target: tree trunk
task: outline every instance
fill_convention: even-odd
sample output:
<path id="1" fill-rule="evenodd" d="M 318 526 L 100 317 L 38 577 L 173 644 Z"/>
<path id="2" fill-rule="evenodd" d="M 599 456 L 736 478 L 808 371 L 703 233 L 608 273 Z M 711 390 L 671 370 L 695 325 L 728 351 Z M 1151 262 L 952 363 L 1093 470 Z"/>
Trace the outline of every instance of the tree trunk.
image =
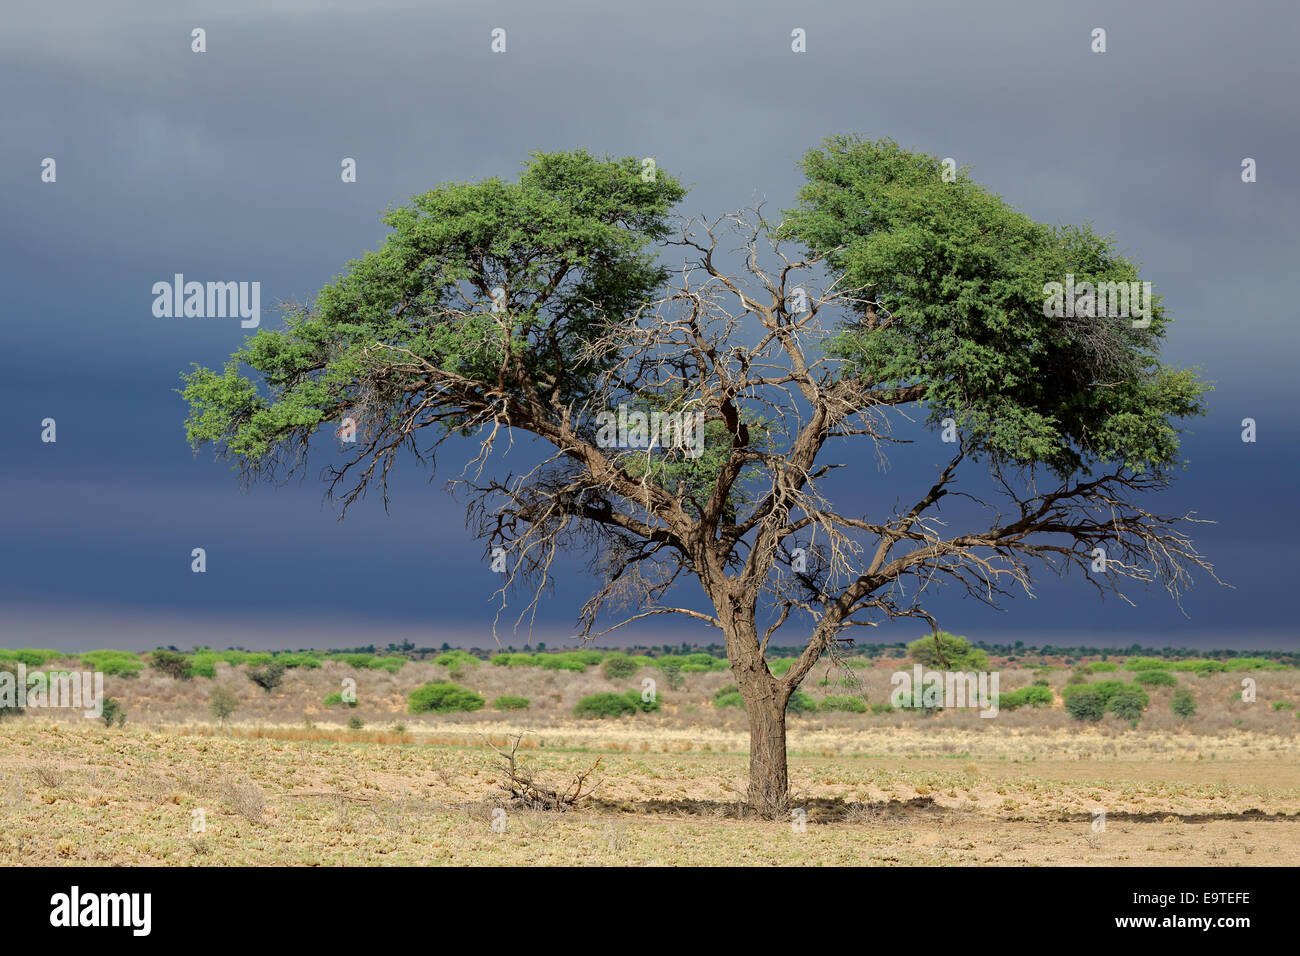
<path id="1" fill-rule="evenodd" d="M 750 808 L 766 819 L 787 819 L 790 810 L 786 744 L 786 709 L 787 697 L 769 676 L 748 687 L 741 687 L 750 727 L 750 759 L 747 801 Z"/>

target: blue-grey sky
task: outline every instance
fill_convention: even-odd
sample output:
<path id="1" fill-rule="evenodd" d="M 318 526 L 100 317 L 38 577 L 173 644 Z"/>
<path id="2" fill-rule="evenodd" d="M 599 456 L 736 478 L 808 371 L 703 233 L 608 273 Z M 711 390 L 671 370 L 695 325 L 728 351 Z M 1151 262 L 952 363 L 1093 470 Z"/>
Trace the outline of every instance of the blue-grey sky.
<path id="1" fill-rule="evenodd" d="M 5 341 L 0 356 L 0 646 L 338 646 L 408 640 L 421 644 L 488 642 L 495 581 L 441 482 L 409 464 L 395 479 L 389 513 L 372 498 L 339 523 L 316 481 L 242 492 L 227 466 L 185 445 L 178 375 L 192 363 L 216 366 L 252 332 L 235 319 L 156 319 L 151 286 L 180 272 L 193 279 L 260 281 L 264 326 L 276 327 L 275 301 L 308 298 L 355 256 L 383 241 L 382 209 L 443 182 L 514 175 L 530 150 L 586 147 L 598 153 L 652 157 L 691 186 L 681 212 L 717 215 L 764 196 L 775 209 L 793 204 L 800 154 L 834 132 L 882 135 L 973 167 L 973 176 L 1043 222 L 1090 221 L 1140 261 L 1175 318 L 1165 357 L 1201 368 L 1215 384 L 1210 416 L 1189 424 L 1187 473 L 1153 505 L 1214 519 L 1196 538 L 1232 589 L 1201 577 L 1180 610 L 1158 591 L 1103 603 L 1081 577 L 1048 581 L 998 615 L 950 593 L 931 605 L 947 629 L 990 640 L 1298 647 L 1294 597 L 1297 352 L 1293 283 L 1300 205 L 1300 133 L 1295 118 L 1300 10 L 1285 1 L 1235 3 L 851 2 L 469 4 L 252 2 L 106 4 L 77 0 L 12 8 L 0 33 L 0 264 Z M 913 496 L 933 463 L 918 452 L 883 473 L 865 455 L 853 463 L 854 486 L 878 503 Z M 563 568 L 533 637 L 556 645 L 568 634 L 589 582 Z M 716 639 L 716 633 L 659 619 L 625 633 L 637 642 Z M 207 549 L 208 572 L 190 573 L 191 548 Z M 356 158 L 358 182 L 340 182 L 342 158 Z M 1241 442 L 1242 418 L 1257 420 L 1258 441 Z M 57 443 L 41 442 L 42 419 L 57 420 Z M 915 637 L 913 626 L 879 631 L 885 641 Z M 1242 158 L 1257 161 L 1257 182 L 1241 182 Z M 792 29 L 806 30 L 807 53 L 791 52 Z M 506 30 L 506 53 L 491 52 L 491 30 Z M 193 28 L 206 30 L 206 53 L 191 52 Z M 1106 53 L 1091 52 L 1095 27 L 1106 29 Z M 57 181 L 41 182 L 44 158 L 56 160 Z"/>

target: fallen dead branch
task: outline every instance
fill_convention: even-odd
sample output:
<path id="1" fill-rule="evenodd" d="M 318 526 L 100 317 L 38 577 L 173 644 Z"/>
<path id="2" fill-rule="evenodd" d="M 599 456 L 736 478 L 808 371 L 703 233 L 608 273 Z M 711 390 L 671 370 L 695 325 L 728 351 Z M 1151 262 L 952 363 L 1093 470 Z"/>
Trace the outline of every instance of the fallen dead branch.
<path id="1" fill-rule="evenodd" d="M 516 756 L 524 734 L 520 733 L 511 738 L 508 752 L 497 747 L 485 738 L 485 742 L 502 760 L 496 767 L 503 775 L 501 785 L 512 799 L 531 809 L 563 811 L 575 806 L 579 801 L 590 797 L 599 785 L 599 781 L 587 787 L 589 776 L 599 767 L 600 757 L 588 769 L 574 776 L 571 782 L 562 790 L 547 785 L 536 778 L 532 770 Z"/>

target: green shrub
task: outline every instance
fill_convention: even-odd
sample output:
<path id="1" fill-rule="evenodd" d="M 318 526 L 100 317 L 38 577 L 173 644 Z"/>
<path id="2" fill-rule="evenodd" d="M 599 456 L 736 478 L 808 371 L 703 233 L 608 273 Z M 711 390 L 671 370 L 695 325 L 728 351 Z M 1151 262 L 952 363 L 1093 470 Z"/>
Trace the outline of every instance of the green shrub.
<path id="1" fill-rule="evenodd" d="M 495 666 L 522 667 L 539 666 L 538 655 L 523 653 L 501 653 L 492 656 L 489 661 Z"/>
<path id="2" fill-rule="evenodd" d="M 321 660 L 315 655 L 303 652 L 285 652 L 276 654 L 274 659 L 280 662 L 288 669 L 317 669 L 321 667 Z"/>
<path id="3" fill-rule="evenodd" d="M 545 670 L 562 670 L 577 673 L 584 673 L 591 664 L 590 657 L 591 652 L 561 652 L 537 655 L 537 664 Z"/>
<path id="4" fill-rule="evenodd" d="M 42 667 L 50 661 L 64 659 L 64 654 L 51 649 L 20 648 L 18 649 L 0 649 L 0 659 L 7 662 L 22 663 L 29 669 Z"/>
<path id="5" fill-rule="evenodd" d="M 1161 658 L 1143 657 L 1129 658 L 1125 666 L 1126 669 L 1132 672 L 1143 670 L 1158 669 L 1166 670 L 1172 668 L 1172 662 Z"/>
<path id="6" fill-rule="evenodd" d="M 737 687 L 731 686 L 714 695 L 713 702 L 713 706 L 717 708 L 744 707 L 743 698 Z"/>
<path id="7" fill-rule="evenodd" d="M 609 692 L 595 694 L 583 698 L 574 709 L 575 716 L 582 718 L 599 718 L 659 710 L 661 705 L 658 698 L 648 701 L 642 700 L 640 691 L 630 690 L 621 694 Z"/>
<path id="8" fill-rule="evenodd" d="M 483 696 L 469 689 L 450 682 L 441 682 L 423 685 L 412 692 L 408 698 L 408 710 L 413 713 L 435 712 L 442 713 L 463 711 L 467 712 L 476 711 L 482 708 L 486 702 Z"/>
<path id="9" fill-rule="evenodd" d="M 1052 705 L 1054 697 L 1049 687 L 1035 684 L 1009 693 L 1000 694 L 998 700 L 998 709 L 1014 710 L 1026 706 L 1039 707 Z"/>
<path id="10" fill-rule="evenodd" d="M 1273 701 L 1272 706 L 1275 711 L 1288 710 L 1294 709 L 1295 704 L 1285 701 Z"/>
<path id="11" fill-rule="evenodd" d="M 787 704 L 786 710 L 788 714 L 803 714 L 816 712 L 818 708 L 817 702 L 809 695 L 802 691 L 796 689 L 792 694 Z"/>
<path id="12" fill-rule="evenodd" d="M 401 670 L 407 662 L 405 658 L 394 656 L 388 656 L 386 657 L 376 657 L 370 661 L 367 667 L 373 670 L 382 670 L 394 674 Z"/>
<path id="13" fill-rule="evenodd" d="M 603 692 L 585 697 L 576 705 L 574 712 L 576 716 L 583 718 L 600 718 L 612 716 L 620 716 L 626 713 L 635 713 L 637 709 L 624 693 Z"/>
<path id="14" fill-rule="evenodd" d="M 261 688 L 268 694 L 282 684 L 286 670 L 285 665 L 275 660 L 260 665 L 249 667 L 247 673 L 248 679 Z"/>
<path id="15" fill-rule="evenodd" d="M 501 695 L 494 700 L 492 705 L 495 710 L 502 711 L 515 711 L 527 709 L 530 705 L 530 699 L 516 695 Z"/>
<path id="16" fill-rule="evenodd" d="M 1185 719 L 1194 716 L 1197 711 L 1195 697 L 1191 690 L 1181 686 L 1171 697 L 1171 709 L 1178 716 Z"/>
<path id="17" fill-rule="evenodd" d="M 1202 676 L 1212 673 L 1220 673 L 1227 670 L 1226 665 L 1220 661 L 1205 659 L 1188 659 L 1172 663 L 1170 670 L 1182 672 L 1190 672 Z"/>
<path id="18" fill-rule="evenodd" d="M 214 653 L 197 653 L 189 658 L 189 667 L 192 677 L 200 677 L 211 679 L 216 677 L 215 665 L 219 659 Z"/>
<path id="19" fill-rule="evenodd" d="M 190 661 L 184 654 L 162 649 L 151 652 L 149 666 L 163 674 L 178 680 L 188 680 L 192 678 L 193 674 Z"/>
<path id="20" fill-rule="evenodd" d="M 1081 721 L 1100 721 L 1106 711 L 1106 701 L 1098 691 L 1090 687 L 1080 686 L 1077 692 L 1065 696 L 1065 707 L 1072 718 Z"/>
<path id="21" fill-rule="evenodd" d="M 844 712 L 863 713 L 867 711 L 867 703 L 862 697 L 847 695 L 829 696 L 823 699 L 820 705 L 822 711 L 831 712 L 840 711 Z"/>
<path id="22" fill-rule="evenodd" d="M 1136 721 L 1142 714 L 1149 702 L 1149 698 L 1146 692 L 1136 684 L 1128 684 L 1115 691 L 1110 697 L 1107 703 L 1107 709 L 1120 718 L 1132 721 Z"/>
<path id="23" fill-rule="evenodd" d="M 348 718 L 347 725 L 348 729 L 353 730 L 361 730 L 364 726 L 364 721 L 359 716 L 354 714 Z"/>
<path id="24" fill-rule="evenodd" d="M 985 671 L 990 668 L 987 652 L 973 647 L 967 638 L 943 632 L 918 639 L 909 644 L 907 649 L 913 661 L 929 668 L 951 671 Z"/>
<path id="25" fill-rule="evenodd" d="M 479 666 L 480 662 L 478 658 L 471 654 L 462 650 L 454 650 L 441 654 L 433 660 L 434 665 L 446 667 L 452 673 L 462 672 L 468 668 L 473 668 Z"/>
<path id="26" fill-rule="evenodd" d="M 1162 686 L 1178 686 L 1178 678 L 1168 670 L 1158 669 L 1148 669 L 1139 671 L 1135 679 L 1138 684 L 1151 687 Z"/>
<path id="27" fill-rule="evenodd" d="M 1225 671 L 1256 670 L 1274 670 L 1287 669 L 1282 665 L 1259 657 L 1245 657 L 1233 659 L 1225 663 Z"/>
<path id="28" fill-rule="evenodd" d="M 679 658 L 665 657 L 657 660 L 656 665 L 662 672 L 670 689 L 677 690 L 684 686 L 685 681 L 682 675 L 682 664 Z"/>
<path id="29" fill-rule="evenodd" d="M 634 675 L 639 671 L 641 666 L 631 657 L 624 653 L 612 652 L 605 657 L 601 664 L 601 672 L 608 680 L 616 680 L 625 679 Z"/>
<path id="30" fill-rule="evenodd" d="M 334 692 L 325 696 L 322 701 L 323 706 L 328 707 L 332 707 L 347 706 L 355 708 L 357 705 L 357 701 L 345 701 L 341 692 Z"/>
<path id="31" fill-rule="evenodd" d="M 769 670 L 773 676 L 780 677 L 785 676 L 794 664 L 796 659 L 790 658 L 779 658 L 767 662 Z"/>
<path id="32" fill-rule="evenodd" d="M 1097 661 L 1090 664 L 1090 669 L 1093 673 L 1108 672 L 1113 672 L 1118 670 L 1119 665 L 1113 661 Z"/>
<path id="33" fill-rule="evenodd" d="M 375 655 L 362 653 L 337 653 L 329 655 L 329 659 L 339 661 L 348 665 L 356 669 L 367 669 L 371 666 L 371 662 L 375 659 Z"/>
<path id="34" fill-rule="evenodd" d="M 209 710 L 222 724 L 237 710 L 238 702 L 236 697 L 228 688 L 218 685 L 209 693 Z"/>
<path id="35" fill-rule="evenodd" d="M 99 650 L 81 654 L 80 659 L 83 666 L 106 675 L 129 677 L 136 677 L 144 667 L 144 662 L 135 653 L 113 650 Z"/>
<path id="36" fill-rule="evenodd" d="M 878 703 L 870 705 L 870 712 L 877 715 L 882 714 L 891 713 L 896 709 L 889 703 Z"/>
<path id="37" fill-rule="evenodd" d="M 116 725 L 121 728 L 126 723 L 126 713 L 120 702 L 110 696 L 102 701 L 102 718 L 106 726 Z"/>
<path id="38" fill-rule="evenodd" d="M 1108 702 L 1111 696 L 1120 689 L 1128 685 L 1122 680 L 1105 680 L 1091 683 L 1066 685 L 1063 689 L 1062 696 L 1068 701 L 1074 695 L 1082 693 L 1096 693 L 1104 704 Z"/>

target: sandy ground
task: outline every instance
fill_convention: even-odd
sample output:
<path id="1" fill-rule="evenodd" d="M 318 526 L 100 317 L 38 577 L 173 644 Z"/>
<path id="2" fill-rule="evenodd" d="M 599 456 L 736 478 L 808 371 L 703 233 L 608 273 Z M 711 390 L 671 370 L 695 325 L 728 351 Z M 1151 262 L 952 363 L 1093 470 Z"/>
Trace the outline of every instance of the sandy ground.
<path id="1" fill-rule="evenodd" d="M 929 732 L 894 728 L 791 735 L 791 781 L 798 813 L 790 822 L 764 822 L 738 814 L 747 769 L 742 740 L 724 731 L 672 732 L 623 721 L 533 727 L 521 751 L 539 779 L 562 786 L 599 759 L 593 800 L 567 813 L 529 811 L 505 801 L 498 758 L 483 736 L 454 723 L 401 734 L 325 728 L 190 725 L 113 728 L 22 717 L 0 724 L 0 865 L 228 864 L 366 865 L 370 864 L 871 865 L 1300 865 L 1300 740 L 1242 731 L 1220 737 L 1005 730 Z M 505 728 L 495 727 L 491 741 L 503 745 Z"/>

